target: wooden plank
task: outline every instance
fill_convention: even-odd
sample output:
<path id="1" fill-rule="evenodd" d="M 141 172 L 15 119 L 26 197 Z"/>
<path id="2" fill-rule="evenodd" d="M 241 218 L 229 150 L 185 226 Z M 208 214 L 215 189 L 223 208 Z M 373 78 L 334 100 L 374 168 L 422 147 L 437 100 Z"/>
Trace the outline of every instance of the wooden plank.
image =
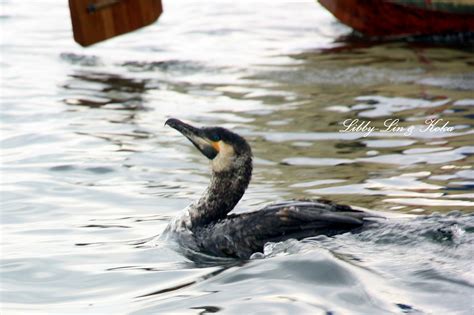
<path id="1" fill-rule="evenodd" d="M 391 2 L 404 6 L 410 6 L 429 10 L 445 12 L 452 13 L 474 13 L 474 0 L 388 0 Z"/>
<path id="2" fill-rule="evenodd" d="M 88 46 L 113 37 L 130 32 L 155 22 L 162 13 L 162 7 L 161 0 L 69 0 L 69 5 L 74 36 L 75 41 L 83 46 Z"/>
<path id="3" fill-rule="evenodd" d="M 462 12 L 462 13 L 431 10 L 410 6 L 401 5 L 393 1 L 381 0 L 319 0 L 320 3 L 342 22 L 359 32 L 365 35 L 373 37 L 395 37 L 419 35 L 430 35 L 474 32 L 474 14 L 469 12 Z"/>

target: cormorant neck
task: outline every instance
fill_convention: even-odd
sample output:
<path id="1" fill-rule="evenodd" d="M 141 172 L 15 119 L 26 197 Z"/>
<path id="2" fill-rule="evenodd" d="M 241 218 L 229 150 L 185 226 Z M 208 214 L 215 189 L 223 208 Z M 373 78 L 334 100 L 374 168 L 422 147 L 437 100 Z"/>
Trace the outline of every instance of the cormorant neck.
<path id="1" fill-rule="evenodd" d="M 190 214 L 192 227 L 197 227 L 206 225 L 224 218 L 237 204 L 243 195 L 250 181 L 252 173 L 252 158 L 251 156 L 236 162 L 231 168 L 217 172 L 213 170 L 210 183 L 203 195 L 195 204 L 191 206 Z"/>

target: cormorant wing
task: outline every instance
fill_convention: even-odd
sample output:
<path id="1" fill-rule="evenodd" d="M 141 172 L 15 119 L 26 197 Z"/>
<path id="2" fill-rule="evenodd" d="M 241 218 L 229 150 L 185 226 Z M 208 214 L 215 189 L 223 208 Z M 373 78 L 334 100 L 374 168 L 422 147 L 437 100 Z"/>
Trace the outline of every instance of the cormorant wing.
<path id="1" fill-rule="evenodd" d="M 224 219 L 204 227 L 198 228 L 195 232 L 195 236 L 200 246 L 214 255 L 223 256 L 230 256 L 238 258 L 249 258 L 252 253 L 263 250 L 264 243 L 282 241 L 290 238 L 301 239 L 307 237 L 319 235 L 333 235 L 346 232 L 363 225 L 365 218 L 374 217 L 374 215 L 343 205 L 339 205 L 323 200 L 301 200 L 276 203 L 269 205 L 258 211 L 231 215 Z"/>

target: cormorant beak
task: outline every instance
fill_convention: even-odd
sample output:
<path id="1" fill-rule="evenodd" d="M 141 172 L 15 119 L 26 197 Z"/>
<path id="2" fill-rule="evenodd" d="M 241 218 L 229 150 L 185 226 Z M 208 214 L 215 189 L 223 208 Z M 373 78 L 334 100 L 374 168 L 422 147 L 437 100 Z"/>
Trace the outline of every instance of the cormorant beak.
<path id="1" fill-rule="evenodd" d="M 182 134 L 193 143 L 196 148 L 210 160 L 214 159 L 219 152 L 219 146 L 218 142 L 213 141 L 209 139 L 203 129 L 197 128 L 183 122 L 177 119 L 172 118 L 165 121 L 165 126 L 167 125 L 178 131 Z"/>

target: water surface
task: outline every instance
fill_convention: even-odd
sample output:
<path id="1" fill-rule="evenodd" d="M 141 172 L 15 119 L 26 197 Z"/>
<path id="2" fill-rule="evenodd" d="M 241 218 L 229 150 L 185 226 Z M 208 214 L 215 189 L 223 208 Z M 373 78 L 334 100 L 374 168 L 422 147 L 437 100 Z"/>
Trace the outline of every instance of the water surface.
<path id="1" fill-rule="evenodd" d="M 473 135 L 474 57 L 471 49 L 396 43 L 350 43 L 339 38 L 351 32 L 313 1 L 297 2 L 267 1 L 234 3 L 227 1 L 165 3 L 165 13 L 155 25 L 84 50 L 73 42 L 66 3 L 49 0 L 41 3 L 2 1 L 1 98 L 2 203 L 1 314 L 207 314 L 211 313 L 238 314 L 469 314 L 473 309 L 474 205 Z M 246 136 L 254 150 L 255 168 L 252 184 L 236 211 L 248 211 L 277 200 L 305 197 L 321 197 L 392 214 L 394 218 L 378 223 L 362 233 L 270 244 L 249 262 L 215 260 L 191 261 L 169 246 L 154 241 L 172 217 L 202 193 L 208 181 L 208 163 L 181 135 L 162 124 L 171 116 L 202 125 L 222 125 Z M 346 120 L 357 120 L 377 129 L 372 132 L 362 131 L 340 132 Z M 453 130 L 425 130 L 427 120 L 439 120 Z M 389 118 L 405 131 L 383 132 Z"/>

